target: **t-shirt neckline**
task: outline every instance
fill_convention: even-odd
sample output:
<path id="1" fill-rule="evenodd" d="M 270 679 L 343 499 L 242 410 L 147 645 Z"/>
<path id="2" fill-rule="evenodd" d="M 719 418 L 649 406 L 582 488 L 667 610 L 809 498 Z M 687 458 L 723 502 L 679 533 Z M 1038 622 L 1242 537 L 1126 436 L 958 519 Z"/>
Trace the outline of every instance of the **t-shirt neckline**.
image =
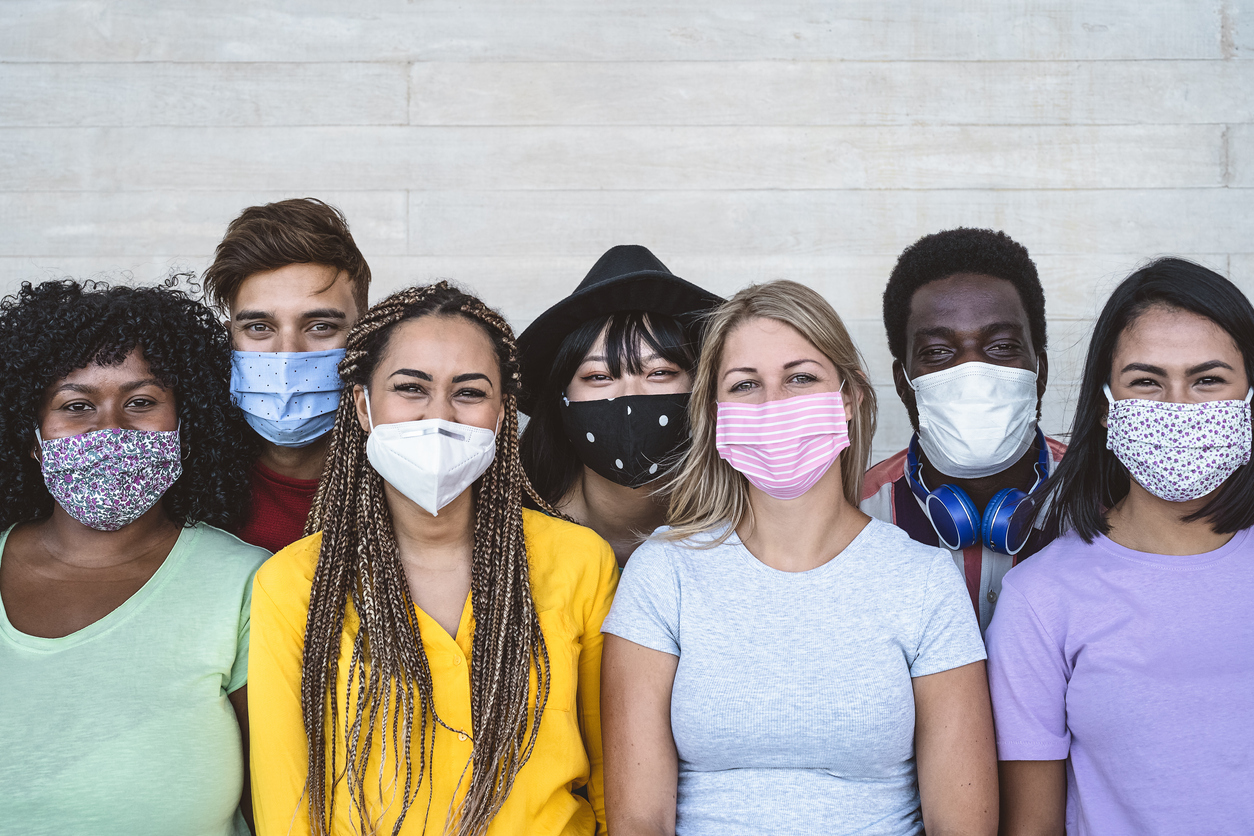
<path id="1" fill-rule="evenodd" d="M 133 617 L 176 572 L 200 532 L 198 526 L 182 528 L 174 545 L 163 562 L 145 584 L 118 607 L 96 621 L 66 636 L 52 638 L 29 635 L 19 630 L 10 623 L 2 598 L 0 598 L 0 634 L 13 644 L 27 649 L 47 652 L 60 651 L 86 643 L 110 631 Z M 0 562 L 9 535 L 15 526 L 11 526 L 0 534 Z"/>
<path id="2" fill-rule="evenodd" d="M 1130 561 L 1167 568 L 1185 570 L 1205 567 L 1223 559 L 1243 547 L 1249 535 L 1250 528 L 1237 531 L 1227 543 L 1215 550 L 1191 555 L 1170 555 L 1142 552 L 1119 544 L 1102 534 L 1098 534 L 1095 543 L 1114 555 Z"/>
<path id="3" fill-rule="evenodd" d="M 733 546 L 742 559 L 762 573 L 775 578 L 813 579 L 823 577 L 826 572 L 835 570 L 835 565 L 843 563 L 853 554 L 862 549 L 868 538 L 868 532 L 881 522 L 872 517 L 845 548 L 824 563 L 811 569 L 797 572 L 776 569 L 759 560 L 743 543 L 734 527 L 724 543 Z"/>
<path id="4" fill-rule="evenodd" d="M 254 462 L 253 466 L 257 474 L 263 479 L 288 489 L 312 493 L 316 492 L 320 479 L 301 479 L 280 474 L 265 466 L 259 460 Z"/>

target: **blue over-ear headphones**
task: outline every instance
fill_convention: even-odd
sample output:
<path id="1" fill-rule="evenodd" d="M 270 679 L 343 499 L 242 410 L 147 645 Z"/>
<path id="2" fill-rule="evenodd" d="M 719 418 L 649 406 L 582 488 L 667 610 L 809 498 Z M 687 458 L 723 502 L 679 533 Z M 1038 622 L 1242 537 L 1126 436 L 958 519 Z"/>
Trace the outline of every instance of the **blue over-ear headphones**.
<path id="1" fill-rule="evenodd" d="M 918 436 L 913 437 L 908 448 L 906 474 L 911 490 L 923 505 L 926 514 L 942 543 L 952 551 L 972 546 L 978 541 L 993 551 L 1013 555 L 1022 549 L 1030 534 L 1036 503 L 1031 496 L 1048 478 L 1049 452 L 1043 433 L 1037 428 L 1036 438 L 1039 454 L 1035 467 L 1038 478 L 1028 494 L 1014 488 L 1003 489 L 993 496 L 981 519 L 972 500 L 960 489 L 950 483 L 929 491 L 922 481 Z"/>

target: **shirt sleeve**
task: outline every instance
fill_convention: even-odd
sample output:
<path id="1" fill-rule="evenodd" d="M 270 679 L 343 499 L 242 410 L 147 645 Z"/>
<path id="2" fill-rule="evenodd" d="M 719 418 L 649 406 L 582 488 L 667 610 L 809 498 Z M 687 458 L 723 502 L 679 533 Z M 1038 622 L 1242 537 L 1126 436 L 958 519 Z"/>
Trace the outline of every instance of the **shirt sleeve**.
<path id="1" fill-rule="evenodd" d="M 302 793 L 308 765 L 308 748 L 302 722 L 300 696 L 303 630 L 295 625 L 266 587 L 262 572 L 254 582 L 252 624 L 255 629 L 249 663 L 250 762 L 253 811 L 257 836 L 282 836 L 309 832 L 307 805 Z"/>
<path id="2" fill-rule="evenodd" d="M 245 585 L 240 614 L 238 620 L 236 652 L 225 693 L 230 694 L 247 684 L 250 635 L 250 619 L 252 595 L 252 588 L 255 576 L 255 572 L 249 575 Z"/>
<path id="3" fill-rule="evenodd" d="M 635 551 L 623 572 L 611 610 L 602 627 L 602 632 L 612 634 L 651 649 L 677 656 L 681 653 L 678 632 L 679 598 L 678 580 L 667 549 L 662 543 L 648 540 Z"/>
<path id="4" fill-rule="evenodd" d="M 999 760 L 1061 760 L 1069 755 L 1070 737 L 1066 722 L 1066 695 L 1068 676 L 1064 653 L 1025 595 L 1009 583 L 1013 576 L 1007 576 L 987 635 L 989 656 L 989 678 Z"/>
<path id="5" fill-rule="evenodd" d="M 910 663 L 911 677 L 930 675 L 986 659 L 986 655 L 977 620 L 964 582 L 948 552 L 936 549 L 930 564 L 920 618 L 921 627 L 914 657 Z"/>
<path id="6" fill-rule="evenodd" d="M 590 766 L 588 798 L 596 816 L 598 833 L 607 833 L 604 784 L 604 762 L 600 716 L 600 673 L 603 641 L 602 626 L 610 610 L 619 578 L 619 571 L 613 552 L 608 544 L 601 540 L 598 558 L 599 574 L 596 588 L 586 612 L 578 670 L 577 704 L 582 734 Z"/>

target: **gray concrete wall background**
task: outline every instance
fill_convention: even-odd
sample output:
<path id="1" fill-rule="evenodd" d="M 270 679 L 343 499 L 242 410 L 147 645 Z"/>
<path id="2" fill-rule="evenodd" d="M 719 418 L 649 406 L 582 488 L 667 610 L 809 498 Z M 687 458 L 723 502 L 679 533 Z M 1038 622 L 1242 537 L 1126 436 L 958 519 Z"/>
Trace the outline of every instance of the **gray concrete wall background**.
<path id="1" fill-rule="evenodd" d="M 881 289 L 898 252 L 922 234 L 959 224 L 1003 228 L 1032 251 L 1046 285 L 1053 364 L 1044 425 L 1054 433 L 1065 428 L 1092 317 L 1115 283 L 1146 257 L 1168 253 L 1196 258 L 1254 291 L 1254 0 L 1039 0 L 1035 2 L 731 0 L 706 5 L 648 0 L 473 2 L 380 0 L 372 3 L 7 0 L 0 4 L 0 294 L 22 282 L 63 275 L 154 281 L 173 269 L 202 270 L 226 224 L 245 205 L 293 196 L 320 196 L 343 208 L 376 276 L 375 299 L 398 287 L 442 277 L 458 280 L 504 311 L 518 329 L 575 285 L 601 252 L 616 243 L 645 243 L 678 274 L 727 294 L 752 281 L 791 277 L 820 289 L 851 326 L 883 396 L 877 458 L 903 446 L 909 426 L 893 391 L 879 311 Z"/>

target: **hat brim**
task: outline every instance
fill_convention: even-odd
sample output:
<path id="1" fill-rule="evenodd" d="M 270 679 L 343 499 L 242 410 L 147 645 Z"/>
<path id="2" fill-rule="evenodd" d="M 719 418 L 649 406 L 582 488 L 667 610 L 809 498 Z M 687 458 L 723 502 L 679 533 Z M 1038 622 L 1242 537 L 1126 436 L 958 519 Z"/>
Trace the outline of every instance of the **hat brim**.
<path id="1" fill-rule="evenodd" d="M 517 344 L 523 391 L 519 399 L 519 409 L 530 415 L 534 400 L 548 375 L 562 343 L 567 336 L 589 320 L 615 313 L 637 310 L 671 316 L 682 321 L 690 322 L 726 300 L 674 275 L 655 271 L 642 271 L 617 277 L 574 292 L 551 307 L 534 320 L 517 339 Z"/>

